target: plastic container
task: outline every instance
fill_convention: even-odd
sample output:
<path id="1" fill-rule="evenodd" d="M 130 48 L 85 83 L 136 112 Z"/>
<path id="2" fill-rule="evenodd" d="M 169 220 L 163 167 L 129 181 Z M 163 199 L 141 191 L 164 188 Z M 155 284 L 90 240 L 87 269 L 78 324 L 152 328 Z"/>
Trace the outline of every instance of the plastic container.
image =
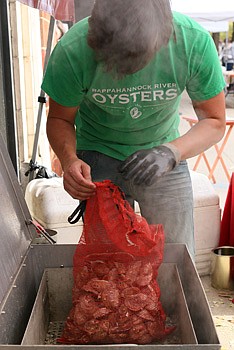
<path id="1" fill-rule="evenodd" d="M 190 171 L 192 183 L 194 200 L 194 223 L 195 245 L 196 249 L 195 262 L 198 272 L 200 276 L 211 274 L 211 261 L 212 249 L 216 248 L 218 245 L 220 234 L 220 229 L 221 211 L 219 203 L 219 197 L 207 176 L 193 171 Z"/>
<path id="2" fill-rule="evenodd" d="M 83 223 L 81 219 L 78 223 L 72 225 L 68 222 L 68 218 L 79 204 L 79 201 L 74 199 L 64 190 L 63 183 L 63 179 L 55 177 L 48 179 L 35 179 L 28 183 L 25 193 L 25 199 L 30 212 L 33 218 L 46 229 L 51 229 L 57 231 L 57 236 L 56 238 L 57 244 L 75 244 L 79 241 L 83 228 Z"/>

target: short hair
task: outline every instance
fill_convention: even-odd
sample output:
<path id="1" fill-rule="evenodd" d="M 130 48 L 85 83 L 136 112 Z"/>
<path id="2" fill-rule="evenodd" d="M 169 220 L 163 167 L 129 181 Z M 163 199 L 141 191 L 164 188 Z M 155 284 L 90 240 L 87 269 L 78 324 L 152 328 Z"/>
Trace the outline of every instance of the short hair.
<path id="1" fill-rule="evenodd" d="M 95 52 L 97 60 L 104 62 L 106 72 L 113 72 L 119 77 L 135 73 L 145 67 L 153 57 L 155 53 L 168 44 L 172 31 L 172 13 L 169 0 L 96 0 L 89 21 L 89 29 L 87 38 L 88 44 Z"/>

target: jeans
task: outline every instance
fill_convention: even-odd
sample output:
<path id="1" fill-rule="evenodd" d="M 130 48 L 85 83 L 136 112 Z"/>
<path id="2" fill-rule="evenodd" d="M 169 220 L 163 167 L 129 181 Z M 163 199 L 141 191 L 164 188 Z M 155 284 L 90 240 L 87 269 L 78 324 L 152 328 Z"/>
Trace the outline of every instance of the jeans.
<path id="1" fill-rule="evenodd" d="M 121 188 L 125 194 L 126 199 L 133 207 L 134 201 L 138 202 L 142 216 L 146 219 L 149 224 L 162 224 L 164 228 L 166 243 L 182 243 L 186 244 L 193 260 L 195 256 L 194 228 L 193 215 L 193 195 L 190 175 L 186 161 L 181 161 L 173 170 L 157 180 L 152 186 L 135 186 L 131 180 L 124 180 L 118 169 L 123 162 L 95 151 L 78 151 L 77 154 L 80 159 L 90 165 L 92 180 L 97 182 L 108 179 Z"/>

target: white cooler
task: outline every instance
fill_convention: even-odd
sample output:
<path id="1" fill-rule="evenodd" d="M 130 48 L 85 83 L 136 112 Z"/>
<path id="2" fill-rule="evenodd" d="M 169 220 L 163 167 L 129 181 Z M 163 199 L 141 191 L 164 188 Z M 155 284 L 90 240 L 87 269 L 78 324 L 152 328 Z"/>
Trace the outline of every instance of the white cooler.
<path id="1" fill-rule="evenodd" d="M 73 212 L 79 204 L 79 201 L 72 198 L 63 188 L 63 178 L 58 177 L 47 179 L 35 179 L 29 182 L 26 188 L 25 195 L 25 199 L 30 212 L 33 218 L 46 229 L 52 229 L 57 231 L 56 240 L 57 244 L 75 244 L 78 242 L 82 232 L 83 226 L 82 220 L 75 224 L 71 224 L 68 222 L 68 218 Z"/>
<path id="2" fill-rule="evenodd" d="M 217 247 L 219 243 L 220 231 L 221 215 L 221 211 L 219 203 L 219 197 L 210 181 L 206 175 L 191 171 L 191 176 L 193 189 L 194 201 L 194 222 L 195 238 L 196 252 L 195 261 L 198 272 L 200 276 L 210 274 L 211 270 L 211 250 Z"/>
<path id="3" fill-rule="evenodd" d="M 45 228 L 56 230 L 58 234 L 56 238 L 58 244 L 74 244 L 78 242 L 82 231 L 82 219 L 76 224 L 71 225 L 68 221 L 68 217 L 75 209 L 78 205 L 79 201 L 74 199 L 64 190 L 62 178 L 53 178 L 49 179 L 37 179 L 30 181 L 26 188 L 25 198 L 30 212 L 33 218 Z M 220 230 L 220 225 L 221 211 L 219 205 L 219 197 L 215 191 L 207 176 L 196 172 L 191 171 L 194 199 L 194 218 L 195 232 L 196 254 L 196 265 L 199 275 L 206 275 L 210 273 L 211 263 L 211 250 L 218 245 Z M 139 212 L 139 208 L 136 204 L 136 212 Z"/>

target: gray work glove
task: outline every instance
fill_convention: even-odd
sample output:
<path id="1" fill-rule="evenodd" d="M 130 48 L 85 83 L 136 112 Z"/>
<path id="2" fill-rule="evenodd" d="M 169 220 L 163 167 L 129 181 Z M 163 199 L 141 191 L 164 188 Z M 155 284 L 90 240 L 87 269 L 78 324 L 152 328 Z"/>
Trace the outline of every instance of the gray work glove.
<path id="1" fill-rule="evenodd" d="M 142 185 L 149 186 L 153 184 L 156 180 L 172 170 L 179 163 L 180 159 L 180 153 L 178 148 L 171 144 L 167 143 L 153 148 L 152 149 L 140 150 L 134 153 L 126 159 L 123 163 L 120 168 L 120 172 L 122 173 L 124 179 L 127 180 L 131 179 L 135 185 Z"/>

